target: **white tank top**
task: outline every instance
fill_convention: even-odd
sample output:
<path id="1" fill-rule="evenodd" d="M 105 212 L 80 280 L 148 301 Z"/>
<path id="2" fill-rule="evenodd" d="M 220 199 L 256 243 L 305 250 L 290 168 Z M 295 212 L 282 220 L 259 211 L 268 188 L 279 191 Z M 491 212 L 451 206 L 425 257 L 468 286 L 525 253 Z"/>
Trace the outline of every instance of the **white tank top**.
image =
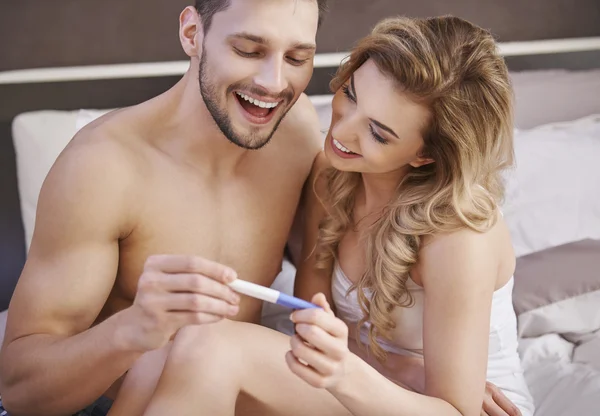
<path id="1" fill-rule="evenodd" d="M 524 379 L 518 351 L 517 320 L 512 301 L 512 293 L 514 285 L 514 276 L 504 286 L 494 292 L 492 302 L 489 339 L 487 380 L 495 384 L 520 408 L 524 415 L 533 414 L 533 402 Z M 396 308 L 392 313 L 396 325 L 391 334 L 391 340 L 379 339 L 379 343 L 384 350 L 397 354 L 423 357 L 423 324 L 424 288 L 418 285 L 409 277 L 406 284 L 414 300 L 413 306 L 409 308 Z M 356 290 L 348 292 L 352 284 L 336 260 L 334 266 L 332 280 L 332 294 L 337 316 L 351 326 L 361 320 L 363 315 L 358 302 Z M 368 344 L 368 328 L 370 324 L 368 320 L 361 329 L 360 337 L 363 343 Z M 370 297 L 368 290 L 365 294 Z"/>

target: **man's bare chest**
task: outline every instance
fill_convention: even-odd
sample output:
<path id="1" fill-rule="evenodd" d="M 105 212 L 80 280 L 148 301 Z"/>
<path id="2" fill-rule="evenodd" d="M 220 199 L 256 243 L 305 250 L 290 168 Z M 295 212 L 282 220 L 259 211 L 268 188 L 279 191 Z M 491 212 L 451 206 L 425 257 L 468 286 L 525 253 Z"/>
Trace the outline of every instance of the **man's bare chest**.
<path id="1" fill-rule="evenodd" d="M 136 220 L 136 225 L 130 235 L 120 242 L 120 260 L 118 282 L 121 294 L 127 297 L 134 296 L 138 278 L 143 270 L 144 263 L 149 256 L 159 254 L 183 254 L 200 256 L 229 266 L 236 270 L 240 278 L 269 286 L 280 270 L 283 254 L 300 197 L 301 186 L 282 188 L 256 186 L 252 187 L 241 187 L 225 192 L 204 189 L 184 188 L 166 189 L 148 196 Z"/>

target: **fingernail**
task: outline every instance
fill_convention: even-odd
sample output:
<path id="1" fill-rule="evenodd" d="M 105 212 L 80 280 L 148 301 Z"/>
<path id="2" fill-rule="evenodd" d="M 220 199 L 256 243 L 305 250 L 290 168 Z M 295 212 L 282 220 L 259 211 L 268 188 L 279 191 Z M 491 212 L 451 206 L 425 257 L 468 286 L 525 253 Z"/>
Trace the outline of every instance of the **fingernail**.
<path id="1" fill-rule="evenodd" d="M 241 301 L 241 297 L 238 295 L 234 293 L 233 293 L 231 297 L 232 302 L 236 304 L 237 304 Z"/>
<path id="2" fill-rule="evenodd" d="M 294 314 L 293 313 L 289 315 L 291 316 L 289 318 L 292 322 L 296 322 L 294 320 Z"/>
<path id="3" fill-rule="evenodd" d="M 226 279 L 227 283 L 230 283 L 236 280 L 237 278 L 237 277 L 236 273 L 232 270 L 228 270 L 226 274 Z"/>
<path id="4" fill-rule="evenodd" d="M 237 306 L 232 306 L 231 305 L 229 314 L 233 316 L 237 315 L 239 311 L 239 307 Z"/>

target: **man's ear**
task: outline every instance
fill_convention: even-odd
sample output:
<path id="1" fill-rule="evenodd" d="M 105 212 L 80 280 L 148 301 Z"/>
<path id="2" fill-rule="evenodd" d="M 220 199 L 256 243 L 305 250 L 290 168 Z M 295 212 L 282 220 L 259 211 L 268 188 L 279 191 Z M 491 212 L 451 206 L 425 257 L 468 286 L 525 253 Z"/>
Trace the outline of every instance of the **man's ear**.
<path id="1" fill-rule="evenodd" d="M 180 41 L 184 51 L 188 56 L 193 57 L 199 56 L 204 34 L 203 31 L 201 19 L 196 8 L 192 6 L 187 6 L 182 12 L 179 19 L 180 27 L 179 31 Z"/>

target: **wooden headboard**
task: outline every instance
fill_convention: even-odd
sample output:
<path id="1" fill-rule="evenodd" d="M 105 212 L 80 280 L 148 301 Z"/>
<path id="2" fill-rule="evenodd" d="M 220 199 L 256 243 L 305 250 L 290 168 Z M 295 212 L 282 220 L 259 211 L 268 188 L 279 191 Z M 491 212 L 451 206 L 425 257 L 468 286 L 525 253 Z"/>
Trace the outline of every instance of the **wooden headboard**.
<path id="1" fill-rule="evenodd" d="M 70 110 L 82 108 L 115 108 L 134 104 L 152 97 L 166 90 L 178 80 L 186 65 L 178 38 L 178 15 L 192 0 L 106 0 L 100 1 L 78 0 L 21 0 L 0 2 L 0 310 L 6 308 L 26 258 L 24 236 L 18 196 L 15 158 L 11 135 L 11 122 L 16 115 L 24 112 L 45 109 Z M 596 0 L 432 0 L 426 1 L 390 0 L 335 0 L 318 36 L 317 68 L 306 93 L 312 95 L 327 93 L 329 80 L 342 55 L 381 18 L 393 15 L 424 16 L 451 14 L 468 19 L 492 31 L 500 42 L 511 70 L 551 68 L 566 68 L 571 69 L 600 68 L 600 2 Z"/>

